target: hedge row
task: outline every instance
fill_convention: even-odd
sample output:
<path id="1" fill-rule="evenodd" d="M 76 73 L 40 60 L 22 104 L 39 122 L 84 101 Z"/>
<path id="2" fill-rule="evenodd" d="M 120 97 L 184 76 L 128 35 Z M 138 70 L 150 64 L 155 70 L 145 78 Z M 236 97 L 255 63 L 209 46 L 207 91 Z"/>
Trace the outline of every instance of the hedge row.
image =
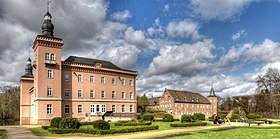
<path id="1" fill-rule="evenodd" d="M 152 121 L 157 122 L 163 122 L 163 119 L 161 118 L 156 118 Z M 174 118 L 173 121 L 180 121 L 180 119 L 176 118 Z"/>
<path id="2" fill-rule="evenodd" d="M 54 134 L 60 134 L 75 133 L 79 133 L 92 134 L 99 135 L 112 134 L 123 133 L 138 132 L 142 131 L 155 130 L 159 128 L 159 126 L 157 125 L 150 125 L 146 126 L 130 127 L 121 128 L 117 128 L 108 130 L 98 130 L 91 128 L 73 129 L 65 129 L 53 128 L 49 128 L 48 131 Z"/>
<path id="3" fill-rule="evenodd" d="M 175 124 L 173 123 L 169 125 L 172 127 L 184 127 L 199 126 L 205 126 L 208 124 L 205 122 L 198 121 L 196 122 L 190 122 L 182 123 Z"/>
<path id="4" fill-rule="evenodd" d="M 93 125 L 95 123 L 93 122 L 80 122 L 81 127 L 82 126 L 87 125 Z"/>
<path id="5" fill-rule="evenodd" d="M 52 127 L 50 126 L 42 126 L 42 129 L 47 130 Z"/>
<path id="6" fill-rule="evenodd" d="M 121 123 L 117 122 L 119 123 L 115 123 L 115 126 L 133 126 L 146 125 L 150 125 L 153 123 L 149 121 L 147 122 L 135 122 L 123 123 L 119 122 Z"/>

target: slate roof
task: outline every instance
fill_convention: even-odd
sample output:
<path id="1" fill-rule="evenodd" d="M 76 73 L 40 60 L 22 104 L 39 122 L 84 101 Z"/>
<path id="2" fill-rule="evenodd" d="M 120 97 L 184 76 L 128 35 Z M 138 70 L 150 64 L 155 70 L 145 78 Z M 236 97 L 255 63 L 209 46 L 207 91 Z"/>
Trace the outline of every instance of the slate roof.
<path id="1" fill-rule="evenodd" d="M 152 106 L 159 105 L 159 98 L 161 97 L 156 97 L 152 98 L 149 98 L 148 100 L 149 106 Z"/>
<path id="2" fill-rule="evenodd" d="M 107 68 L 116 69 L 120 69 L 119 67 L 108 61 L 101 60 L 95 59 L 86 58 L 74 56 L 70 56 L 63 62 L 69 62 L 82 64 L 95 65 L 97 63 L 101 63 L 102 65 L 102 67 Z"/>
<path id="3" fill-rule="evenodd" d="M 196 103 L 207 104 L 211 102 L 208 99 L 201 95 L 202 94 L 187 91 L 183 91 L 175 90 L 166 89 L 174 99 L 175 102 L 184 103 Z"/>

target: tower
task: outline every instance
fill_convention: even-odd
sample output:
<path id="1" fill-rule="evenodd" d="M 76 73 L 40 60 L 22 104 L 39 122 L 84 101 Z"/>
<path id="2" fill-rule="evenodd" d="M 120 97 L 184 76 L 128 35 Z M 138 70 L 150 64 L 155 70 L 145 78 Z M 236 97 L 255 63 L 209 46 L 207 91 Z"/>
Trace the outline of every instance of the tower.
<path id="1" fill-rule="evenodd" d="M 62 71 L 61 62 L 61 51 L 63 44 L 63 40 L 59 38 L 54 37 L 53 34 L 54 27 L 51 21 L 52 17 L 48 9 L 47 12 L 44 16 L 44 20 L 42 26 L 42 35 L 38 35 L 35 39 L 33 47 L 34 53 L 34 60 L 33 64 L 34 70 L 34 91 L 31 95 L 31 119 L 30 124 L 45 124 L 49 122 L 52 118 L 57 117 L 61 117 L 61 100 L 62 102 L 61 93 L 61 75 Z"/>
<path id="2" fill-rule="evenodd" d="M 32 90 L 34 81 L 33 72 L 32 74 L 33 69 L 31 64 L 31 60 L 32 59 L 28 58 L 27 63 L 25 69 L 25 73 L 20 79 L 20 124 L 22 125 L 26 124 L 30 124 L 30 114 L 31 108 L 30 99 L 30 95 L 29 95 Z"/>
<path id="3" fill-rule="evenodd" d="M 218 101 L 216 94 L 215 96 L 215 92 L 212 86 L 210 92 L 210 93 L 208 97 L 207 98 L 210 102 L 211 103 L 211 107 L 209 109 L 209 116 L 213 116 L 212 115 L 217 113 L 217 109 Z"/>

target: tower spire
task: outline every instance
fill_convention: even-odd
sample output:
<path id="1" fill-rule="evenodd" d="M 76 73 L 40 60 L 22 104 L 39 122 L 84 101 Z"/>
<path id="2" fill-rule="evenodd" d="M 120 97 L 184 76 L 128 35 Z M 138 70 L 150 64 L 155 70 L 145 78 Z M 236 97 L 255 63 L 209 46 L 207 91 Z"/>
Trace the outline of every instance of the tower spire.
<path id="1" fill-rule="evenodd" d="M 209 96 L 215 96 L 213 97 L 217 96 L 215 94 L 215 92 L 213 88 L 213 83 L 212 85 Z"/>
<path id="2" fill-rule="evenodd" d="M 49 5 L 51 1 L 49 0 L 47 0 L 47 11 L 45 15 L 44 16 L 44 21 L 42 25 L 42 35 L 51 37 L 55 37 L 53 35 L 54 26 L 51 21 L 52 17 L 50 13 L 49 12 Z"/>

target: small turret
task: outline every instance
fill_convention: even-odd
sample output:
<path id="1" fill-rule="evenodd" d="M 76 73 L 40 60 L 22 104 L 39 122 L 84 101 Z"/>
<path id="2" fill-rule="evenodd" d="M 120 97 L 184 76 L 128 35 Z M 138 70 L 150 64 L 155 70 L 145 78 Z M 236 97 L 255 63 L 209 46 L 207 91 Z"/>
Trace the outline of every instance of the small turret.
<path id="1" fill-rule="evenodd" d="M 23 76 L 33 77 L 33 68 L 31 64 L 31 60 L 32 59 L 28 58 L 27 63 L 25 69 L 25 75 Z"/>

